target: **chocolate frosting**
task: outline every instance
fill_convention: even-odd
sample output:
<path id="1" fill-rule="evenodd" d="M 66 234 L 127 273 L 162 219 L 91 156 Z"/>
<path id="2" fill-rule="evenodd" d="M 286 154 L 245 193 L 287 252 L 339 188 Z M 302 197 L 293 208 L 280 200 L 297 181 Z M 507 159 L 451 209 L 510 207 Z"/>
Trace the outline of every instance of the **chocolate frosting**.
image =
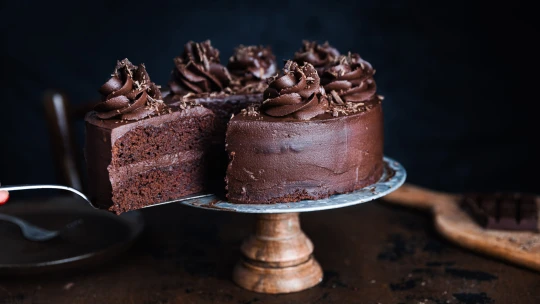
<path id="1" fill-rule="evenodd" d="M 370 63 L 364 60 L 357 54 L 350 54 L 347 56 L 341 56 L 335 61 L 331 67 L 327 68 L 321 77 L 321 82 L 326 92 L 331 95 L 330 99 L 338 104 L 342 104 L 347 102 L 358 103 L 370 100 L 375 97 L 376 89 L 376 85 L 373 76 L 375 72 Z"/>
<path id="2" fill-rule="evenodd" d="M 99 90 L 102 95 L 103 102 L 97 105 L 94 109 L 100 119 L 107 119 L 120 118 L 123 120 L 139 120 L 154 114 L 160 114 L 166 107 L 162 100 L 161 93 L 158 86 L 151 81 L 143 63 L 138 66 L 133 65 L 127 58 L 117 62 L 114 72 L 111 77 Z"/>
<path id="3" fill-rule="evenodd" d="M 261 106 L 261 110 L 267 115 L 275 117 L 293 117 L 300 120 L 308 120 L 318 115 L 323 114 L 328 107 L 328 102 L 324 94 L 324 90 L 320 85 L 320 79 L 313 65 L 307 63 L 301 66 L 292 61 L 287 61 L 283 70 L 283 75 L 272 79 L 269 84 L 263 95 L 264 100 Z"/>
<path id="4" fill-rule="evenodd" d="M 333 117 L 326 114 L 307 121 L 288 121 L 264 115 L 249 115 L 249 108 L 246 115 L 237 115 L 232 118 L 227 129 L 226 146 L 230 159 L 227 173 L 228 201 L 234 203 L 264 204 L 290 202 L 306 199 L 321 199 L 333 194 L 350 192 L 376 182 L 381 176 L 383 168 L 383 116 L 381 104 L 377 104 L 368 111 L 346 116 Z"/>
<path id="5" fill-rule="evenodd" d="M 331 46 L 326 42 L 321 45 L 314 41 L 303 41 L 303 45 L 302 49 L 295 53 L 294 60 L 300 64 L 307 62 L 313 65 L 317 70 L 321 74 L 331 63 L 335 61 L 340 54 L 338 50 Z"/>
<path id="6" fill-rule="evenodd" d="M 209 40 L 199 43 L 191 41 L 186 44 L 182 56 L 174 58 L 175 67 L 173 71 L 169 85 L 171 90 L 174 94 L 183 95 L 189 93 L 196 93 L 194 94 L 216 92 L 221 91 L 229 85 L 231 81 L 231 77 L 226 67 L 220 64 L 219 51 L 211 46 L 211 42 Z"/>
<path id="7" fill-rule="evenodd" d="M 236 48 L 234 54 L 229 58 L 229 62 L 227 66 L 232 76 L 233 80 L 232 87 L 234 92 L 241 93 L 252 93 L 261 92 L 265 90 L 267 86 L 264 80 L 276 74 L 276 64 L 275 57 L 272 52 L 270 47 L 256 46 L 245 46 L 241 45 Z"/>

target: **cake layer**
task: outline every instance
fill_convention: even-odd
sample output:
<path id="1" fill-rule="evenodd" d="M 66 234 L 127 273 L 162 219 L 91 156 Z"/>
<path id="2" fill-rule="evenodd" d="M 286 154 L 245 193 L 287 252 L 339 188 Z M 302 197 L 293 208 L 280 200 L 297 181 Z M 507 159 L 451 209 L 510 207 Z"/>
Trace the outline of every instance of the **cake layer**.
<path id="1" fill-rule="evenodd" d="M 126 122 L 119 120 L 100 120 L 93 111 L 86 116 L 86 144 L 85 153 L 87 162 L 89 181 L 89 192 L 91 200 L 102 208 L 108 209 L 115 204 L 125 202 L 117 194 L 113 200 L 113 192 L 112 183 L 120 182 L 125 178 L 129 178 L 140 172 L 145 172 L 149 168 L 169 167 L 185 160 L 201 159 L 207 151 L 213 126 L 214 115 L 211 111 L 199 106 L 182 110 L 173 108 L 172 113 L 166 114 L 132 122 Z M 201 180 L 196 187 L 190 185 L 198 191 L 204 186 Z M 205 167 L 201 165 L 197 169 L 204 174 Z M 174 178 L 182 178 L 180 175 Z"/>
<path id="2" fill-rule="evenodd" d="M 333 194 L 350 192 L 377 182 L 382 175 L 383 167 L 383 119 L 381 106 L 379 102 L 369 110 L 355 114 L 336 117 L 326 113 L 308 121 L 300 121 L 293 119 L 275 118 L 262 114 L 256 116 L 238 115 L 231 120 L 227 132 L 227 149 L 230 160 L 227 172 L 228 201 L 235 203 L 266 204 L 325 198 Z"/>
<path id="3" fill-rule="evenodd" d="M 157 203 L 172 200 L 184 196 L 203 191 L 204 175 L 204 168 L 201 167 L 201 159 L 198 158 L 190 161 L 179 162 L 171 166 L 158 167 L 132 175 L 120 181 L 113 183 L 112 188 L 114 194 L 112 198 L 114 204 L 108 209 L 118 214 L 131 210 L 139 209 L 143 207 Z"/>
<path id="4" fill-rule="evenodd" d="M 105 136 L 110 132 L 112 144 L 112 151 L 113 157 L 111 165 L 116 166 L 122 166 L 135 163 L 146 160 L 151 160 L 157 157 L 180 151 L 186 151 L 196 149 L 202 149 L 203 146 L 209 144 L 204 140 L 212 133 L 212 128 L 213 120 L 209 118 L 210 113 L 201 107 L 195 108 L 156 117 L 149 119 L 127 124 L 119 124 L 119 122 L 103 121 L 94 116 L 90 116 L 87 120 L 91 123 L 102 129 Z"/>
<path id="5" fill-rule="evenodd" d="M 122 166 L 148 160 L 152 160 L 157 157 L 180 151 L 198 150 L 202 149 L 208 144 L 206 140 L 212 129 L 212 121 L 203 116 L 195 116 L 167 122 L 159 126 L 150 126 L 139 127 L 127 133 L 116 141 L 113 146 L 113 157 L 112 166 Z"/>
<path id="6" fill-rule="evenodd" d="M 196 150 L 185 151 L 161 156 L 151 160 L 147 160 L 136 163 L 123 166 L 120 167 L 108 166 L 109 175 L 111 184 L 119 183 L 134 176 L 152 169 L 159 168 L 165 168 L 176 165 L 180 163 L 189 163 L 197 161 L 202 162 L 202 156 L 207 154 L 204 148 Z"/>

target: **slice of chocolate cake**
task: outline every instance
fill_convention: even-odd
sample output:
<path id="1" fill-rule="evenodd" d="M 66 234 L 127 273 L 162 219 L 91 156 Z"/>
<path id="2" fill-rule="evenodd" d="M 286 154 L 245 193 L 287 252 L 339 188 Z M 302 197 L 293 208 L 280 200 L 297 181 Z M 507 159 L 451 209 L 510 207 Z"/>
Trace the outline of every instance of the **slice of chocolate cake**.
<path id="1" fill-rule="evenodd" d="M 169 82 L 171 93 L 166 99 L 166 104 L 181 105 L 186 102 L 193 102 L 213 111 L 215 115 L 214 129 L 208 176 L 213 193 L 222 194 L 225 186 L 224 180 L 227 163 L 227 156 L 225 152 L 225 134 L 228 123 L 232 115 L 237 114 L 243 109 L 253 104 L 259 104 L 262 100 L 262 92 L 267 88 L 266 78 L 272 76 L 276 70 L 275 58 L 270 49 L 258 46 L 239 46 L 229 60 L 228 68 L 220 64 L 219 51 L 211 46 L 210 40 L 200 43 L 190 42 L 186 44 L 182 56 L 174 58 L 175 67 Z"/>
<path id="2" fill-rule="evenodd" d="M 540 226 L 538 222 L 540 199 L 534 195 L 517 193 L 499 193 L 495 194 L 471 194 L 464 196 L 459 205 L 481 226 L 487 229 L 506 230 L 520 230 L 539 231 Z"/>
<path id="3" fill-rule="evenodd" d="M 208 149 L 208 142 L 212 132 L 214 115 L 211 111 L 191 102 L 186 102 L 179 106 L 167 106 L 162 100 L 159 89 L 150 79 L 143 64 L 135 67 L 126 59 L 118 63 L 110 80 L 101 87 L 100 92 L 103 96 L 103 102 L 97 105 L 86 117 L 86 145 L 85 149 L 89 178 L 89 193 L 92 200 L 101 208 L 107 209 L 118 214 L 123 212 L 201 192 L 204 188 L 205 156 Z"/>

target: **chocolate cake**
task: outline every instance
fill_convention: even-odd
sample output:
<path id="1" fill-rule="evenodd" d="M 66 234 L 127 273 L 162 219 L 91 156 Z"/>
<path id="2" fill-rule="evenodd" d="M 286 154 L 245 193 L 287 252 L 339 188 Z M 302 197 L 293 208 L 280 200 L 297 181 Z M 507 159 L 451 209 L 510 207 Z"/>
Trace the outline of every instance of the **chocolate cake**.
<path id="1" fill-rule="evenodd" d="M 481 226 L 487 229 L 506 230 L 520 230 L 539 231 L 540 226 L 538 220 L 540 201 L 535 195 L 515 193 L 498 193 L 496 194 L 471 194 L 464 196 L 460 203 L 461 208 L 468 212 L 475 221 Z"/>
<path id="2" fill-rule="evenodd" d="M 204 188 L 205 156 L 208 149 L 208 142 L 213 130 L 214 114 L 209 110 L 192 102 L 185 102 L 181 106 L 168 106 L 162 100 L 160 90 L 150 79 L 143 64 L 136 67 L 126 59 L 118 63 L 110 79 L 99 89 L 104 99 L 86 117 L 86 141 L 85 150 L 89 179 L 89 192 L 91 200 L 100 207 L 119 214 L 123 212 L 201 192 Z"/>
<path id="3" fill-rule="evenodd" d="M 266 89 L 267 85 L 265 80 L 276 73 L 275 58 L 269 47 L 253 46 L 238 46 L 229 60 L 228 68 L 220 64 L 219 51 L 211 46 L 210 40 L 199 43 L 191 42 L 186 43 L 182 56 L 174 58 L 175 65 L 169 85 L 172 94 L 165 99 L 168 104 L 182 106 L 186 102 L 193 102 L 214 111 L 215 117 L 213 137 L 208 176 L 212 192 L 222 194 L 224 187 L 224 178 L 227 165 L 227 156 L 225 152 L 225 135 L 227 124 L 231 116 L 250 105 L 262 102 L 262 92 Z"/>
<path id="4" fill-rule="evenodd" d="M 324 72 L 321 79 L 312 63 L 305 63 L 301 66 L 288 60 L 281 76 L 272 78 L 264 94 L 264 100 L 260 108 L 252 106 L 235 116 L 228 125 L 226 140 L 230 160 L 227 171 L 228 202 L 250 204 L 267 204 L 326 198 L 334 194 L 350 192 L 374 183 L 380 179 L 383 171 L 383 119 L 381 105 L 382 97 L 375 94 L 376 89 L 371 66 L 357 55 L 337 58 Z"/>

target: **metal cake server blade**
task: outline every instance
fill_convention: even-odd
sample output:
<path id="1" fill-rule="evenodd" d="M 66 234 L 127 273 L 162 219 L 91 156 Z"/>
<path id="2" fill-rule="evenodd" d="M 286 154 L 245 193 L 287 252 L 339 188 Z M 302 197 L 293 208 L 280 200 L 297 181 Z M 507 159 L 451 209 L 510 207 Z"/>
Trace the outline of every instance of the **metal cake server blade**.
<path id="1" fill-rule="evenodd" d="M 81 192 L 73 188 L 67 186 L 57 185 L 15 185 L 11 186 L 6 186 L 0 187 L 0 190 L 11 192 L 12 191 L 30 190 L 49 189 L 55 189 L 69 191 L 76 194 L 90 204 L 94 209 L 100 209 L 92 203 L 88 197 Z M 161 202 L 143 207 L 144 208 L 152 207 L 166 204 L 180 202 L 188 200 L 201 198 L 213 195 L 214 194 L 199 193 L 187 196 L 186 196 L 173 200 Z"/>

